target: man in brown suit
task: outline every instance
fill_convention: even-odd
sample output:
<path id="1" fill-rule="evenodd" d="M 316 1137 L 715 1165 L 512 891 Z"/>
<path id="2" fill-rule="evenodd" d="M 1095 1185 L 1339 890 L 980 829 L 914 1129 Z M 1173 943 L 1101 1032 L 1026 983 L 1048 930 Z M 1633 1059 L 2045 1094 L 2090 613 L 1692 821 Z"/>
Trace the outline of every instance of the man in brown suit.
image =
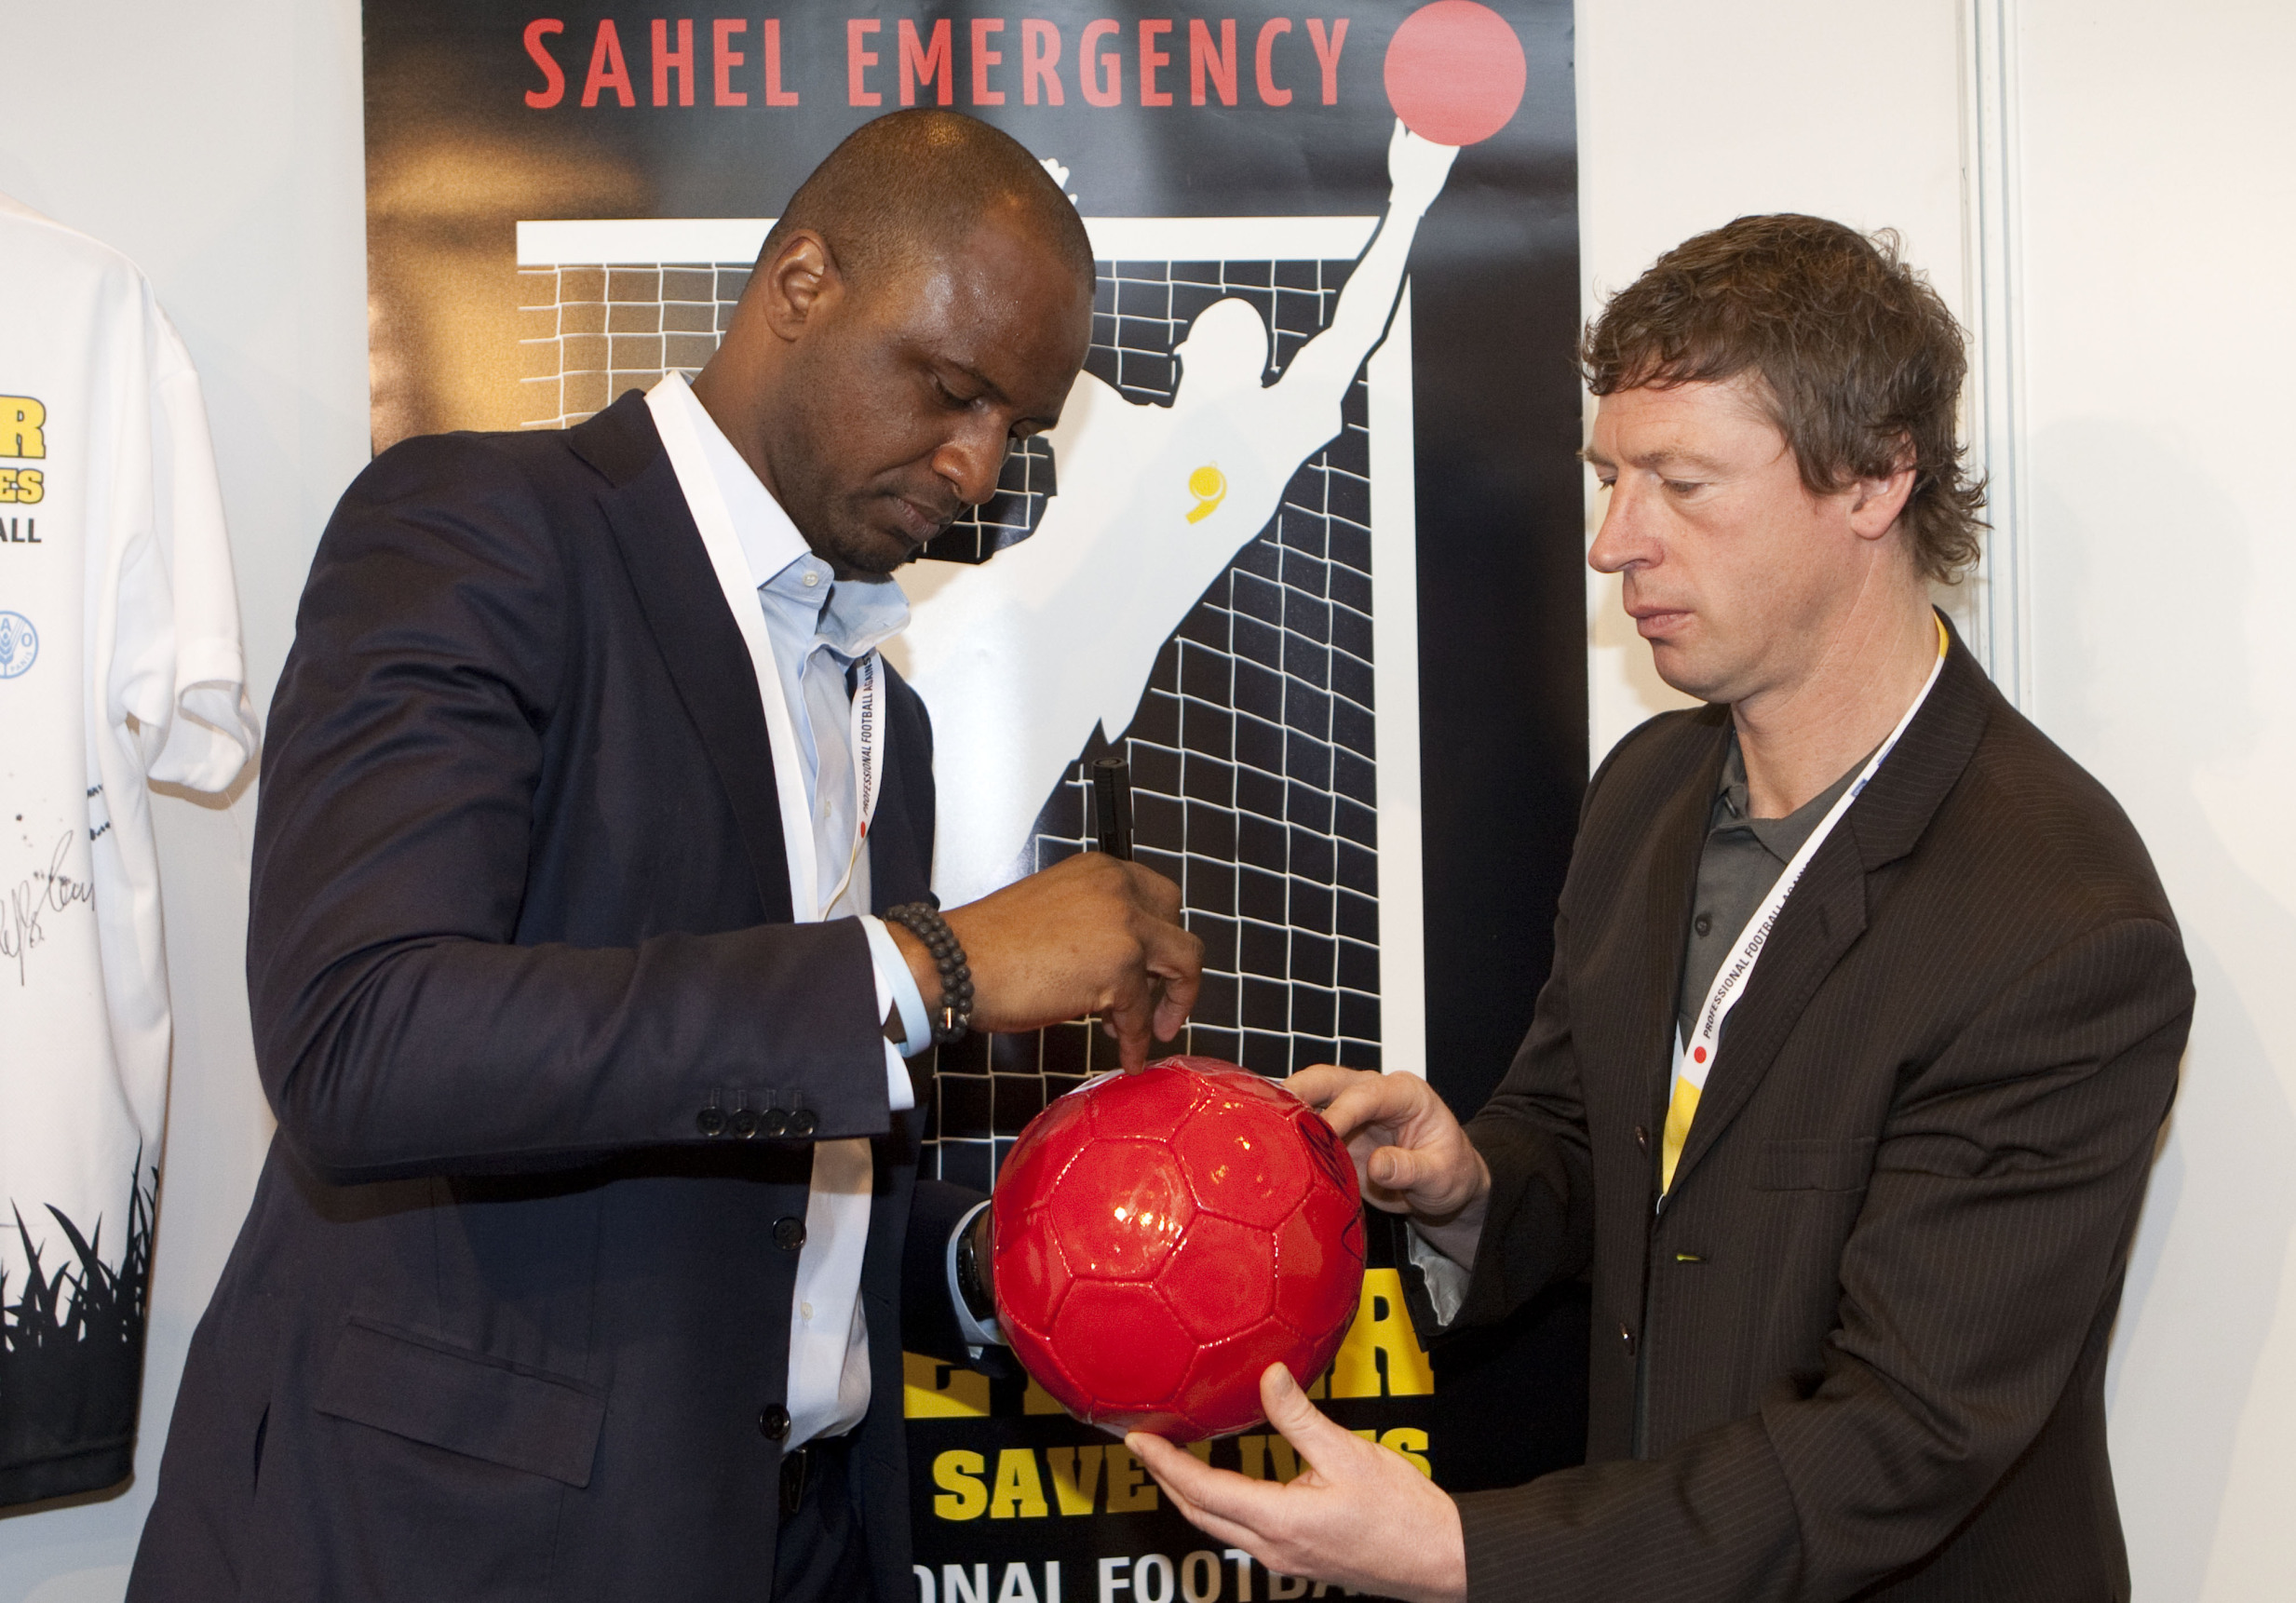
<path id="1" fill-rule="evenodd" d="M 2110 796 L 2000 696 L 1926 598 L 1974 557 L 1981 491 L 1963 474 L 1953 424 L 1965 358 L 1952 318 L 1893 249 L 1817 218 L 1747 218 L 1674 249 L 1605 309 L 1581 353 L 1600 407 L 1587 455 L 1609 497 L 1591 564 L 1624 575 L 1624 599 L 1665 679 L 1709 705 L 1655 718 L 1621 742 L 1591 781 L 1534 1023 L 1499 1092 L 1463 1130 L 1420 1080 L 1316 1068 L 1290 1082 L 1348 1137 L 1374 1202 L 1409 1217 L 1422 1314 L 1446 1331 L 1497 1319 L 1560 1277 L 1590 1276 L 1595 1308 L 1587 1464 L 1511 1489 L 1452 1498 L 1319 1414 L 1276 1367 L 1263 1384 L 1271 1417 L 1314 1467 L 1286 1487 L 1211 1470 L 1159 1440 L 1132 1444 L 1190 1518 L 1275 1569 L 1410 1598 L 2125 1599 L 2129 1584 L 2107 1456 L 2103 1378 L 2129 1239 L 2189 1023 L 2193 989 L 2174 920 L 2141 841 Z"/>

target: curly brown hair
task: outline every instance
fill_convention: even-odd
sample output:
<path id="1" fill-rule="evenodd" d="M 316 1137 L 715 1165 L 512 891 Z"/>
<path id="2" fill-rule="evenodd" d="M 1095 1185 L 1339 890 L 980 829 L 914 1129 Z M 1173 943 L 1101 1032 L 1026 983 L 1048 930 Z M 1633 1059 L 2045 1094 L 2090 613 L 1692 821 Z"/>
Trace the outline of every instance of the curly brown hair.
<path id="1" fill-rule="evenodd" d="M 1593 394 L 1725 380 L 1751 371 L 1771 421 L 1793 450 L 1803 484 L 1816 495 L 1835 492 L 1859 478 L 1889 477 L 1911 452 L 1916 479 L 1900 519 L 1919 572 L 1938 583 L 1955 584 L 1979 555 L 1986 486 L 1966 471 L 1955 418 L 1967 365 L 1961 328 L 1924 276 L 1903 262 L 1894 230 L 1869 236 L 1826 219 L 1790 213 L 1745 217 L 1687 240 L 1664 255 L 1587 324 L 1577 356 Z"/>

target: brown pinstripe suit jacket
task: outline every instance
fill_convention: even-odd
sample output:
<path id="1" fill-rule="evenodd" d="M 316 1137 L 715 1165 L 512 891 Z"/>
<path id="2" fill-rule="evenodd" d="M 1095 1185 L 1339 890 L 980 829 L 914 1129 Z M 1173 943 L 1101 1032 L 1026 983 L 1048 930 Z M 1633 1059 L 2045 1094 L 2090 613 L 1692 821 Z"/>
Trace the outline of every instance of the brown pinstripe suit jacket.
<path id="1" fill-rule="evenodd" d="M 1665 1208 L 1653 1209 L 1677 979 L 1701 843 L 1725 745 L 1721 708 L 1663 715 L 1625 740 L 1591 783 L 1558 921 L 1555 965 L 1511 1071 L 1468 1129 L 1493 1173 L 1492 1206 L 1458 1327 L 1496 1318 L 1559 1277 L 1591 1274 L 1594 1318 L 1587 1465 L 1461 1501 L 1472 1596 L 1536 1599 L 2100 1599 L 2127 1596 L 2128 1580 L 2106 1449 L 2102 1378 L 2130 1234 L 2189 1025 L 2194 992 L 2179 931 L 2143 845 L 2110 795 L 2002 699 L 1957 640 L 1927 704 L 1792 896 L 1726 1034 Z M 1645 1360 L 1647 1458 L 1632 1457 L 1637 1353 Z"/>

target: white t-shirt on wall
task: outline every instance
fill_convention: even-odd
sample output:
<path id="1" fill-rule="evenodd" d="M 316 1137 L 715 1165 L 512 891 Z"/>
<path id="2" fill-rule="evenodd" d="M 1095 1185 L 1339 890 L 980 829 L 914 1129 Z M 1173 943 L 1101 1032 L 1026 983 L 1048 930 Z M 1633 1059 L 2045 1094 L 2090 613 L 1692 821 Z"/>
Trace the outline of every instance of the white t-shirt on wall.
<path id="1" fill-rule="evenodd" d="M 110 1484 L 128 1473 L 152 1203 L 164 1125 L 170 1037 L 157 865 L 146 785 L 154 780 L 212 792 L 227 788 L 256 751 L 259 733 L 248 700 L 231 563 L 204 407 L 189 357 L 140 272 L 119 253 L 0 196 L 0 1504 Z M 56 1296 L 25 1298 L 34 1273 Z"/>

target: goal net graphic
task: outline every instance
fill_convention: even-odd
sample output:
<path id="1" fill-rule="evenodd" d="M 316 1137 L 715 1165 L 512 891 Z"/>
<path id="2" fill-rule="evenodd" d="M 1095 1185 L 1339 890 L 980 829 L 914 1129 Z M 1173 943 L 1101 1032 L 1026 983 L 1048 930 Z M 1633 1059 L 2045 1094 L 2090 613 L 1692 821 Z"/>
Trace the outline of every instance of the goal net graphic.
<path id="1" fill-rule="evenodd" d="M 1424 1072 L 1415 581 L 1408 288 L 1384 341 L 1345 389 L 1343 431 L 1292 471 L 1277 509 L 1169 633 L 1129 727 L 1080 749 L 1041 811 L 1017 873 L 1086 848 L 1095 833 L 1086 761 L 1114 752 L 1131 761 L 1137 855 L 1181 884 L 1188 924 L 1206 943 L 1206 984 L 1182 1046 L 1277 1076 L 1319 1060 Z M 520 223 L 523 415 L 531 427 L 566 427 L 669 371 L 697 371 L 726 328 L 767 220 Z M 1227 297 L 1249 303 L 1268 330 L 1270 384 L 1331 319 L 1340 292 L 1378 220 L 1371 218 L 1087 219 L 1100 262 L 1089 371 L 1135 405 L 1169 406 L 1186 377 L 1172 354 L 1203 309 Z M 1114 1062 L 1112 1044 L 1082 1022 L 1030 1034 L 971 1038 L 939 1053 L 926 1171 L 985 1190 L 1012 1138 L 1051 1098 Z M 979 562 L 1033 535 L 1058 487 L 1059 464 L 1043 440 L 1010 454 L 996 496 L 949 530 L 901 579 L 921 610 L 932 606 L 936 564 Z M 943 792 L 939 812 L 943 838 L 965 827 L 965 797 Z"/>

